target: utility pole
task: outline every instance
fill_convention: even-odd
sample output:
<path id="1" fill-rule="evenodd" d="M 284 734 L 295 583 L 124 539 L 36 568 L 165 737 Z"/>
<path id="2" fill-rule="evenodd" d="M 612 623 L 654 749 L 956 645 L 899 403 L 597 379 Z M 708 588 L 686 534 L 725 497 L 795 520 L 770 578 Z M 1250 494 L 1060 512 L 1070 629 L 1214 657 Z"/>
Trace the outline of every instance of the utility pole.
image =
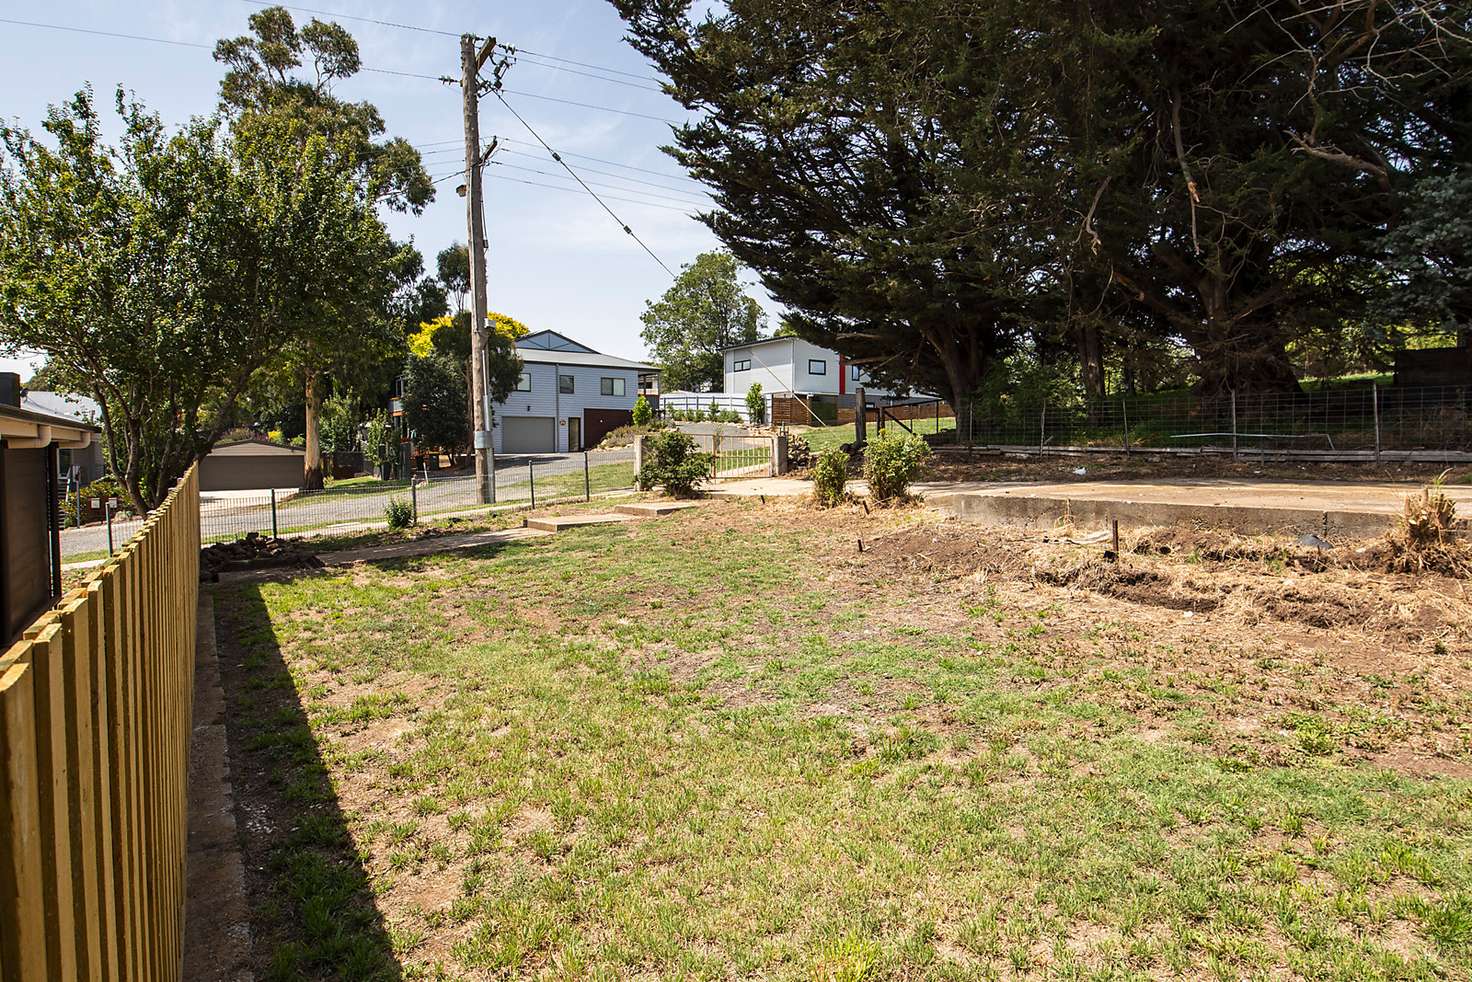
<path id="1" fill-rule="evenodd" d="M 494 502 L 494 458 L 491 407 L 488 393 L 487 320 L 486 244 L 482 198 L 481 168 L 484 158 L 480 144 L 478 105 L 481 88 L 479 72 L 496 47 L 495 38 L 488 38 L 477 50 L 477 37 L 467 34 L 461 37 L 462 74 L 461 84 L 463 97 L 469 263 L 472 294 L 471 348 L 474 428 L 473 440 L 478 503 Z M 499 70 L 495 81 L 499 85 Z"/>

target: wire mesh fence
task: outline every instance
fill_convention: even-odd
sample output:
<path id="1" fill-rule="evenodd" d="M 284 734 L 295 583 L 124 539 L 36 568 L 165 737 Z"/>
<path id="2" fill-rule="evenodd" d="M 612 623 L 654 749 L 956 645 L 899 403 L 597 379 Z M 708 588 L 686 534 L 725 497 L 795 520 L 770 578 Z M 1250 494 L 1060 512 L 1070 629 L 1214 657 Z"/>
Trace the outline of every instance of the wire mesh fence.
<path id="1" fill-rule="evenodd" d="M 1472 450 L 1472 385 L 1401 388 L 1367 385 L 1312 391 L 1265 393 L 1227 393 L 1216 397 L 1182 393 L 1124 397 L 1065 405 L 1008 401 L 972 405 L 949 439 L 975 446 L 1030 448 L 1043 452 L 1067 448 L 1131 450 L 1211 449 L 1268 455 L 1368 455 L 1385 453 L 1459 456 Z"/>
<path id="2" fill-rule="evenodd" d="M 474 475 L 416 477 L 414 481 L 355 478 L 318 491 L 242 491 L 201 493 L 201 538 L 205 544 L 242 538 L 251 533 L 289 538 L 342 534 L 385 527 L 390 502 L 408 502 L 418 521 L 484 513 L 490 509 L 579 501 L 604 493 L 635 488 L 634 450 L 630 448 L 557 455 L 497 457 L 493 483 L 493 504 L 481 503 Z M 69 562 L 106 557 L 142 526 L 142 519 L 112 516 L 110 522 L 63 530 L 62 558 Z"/>

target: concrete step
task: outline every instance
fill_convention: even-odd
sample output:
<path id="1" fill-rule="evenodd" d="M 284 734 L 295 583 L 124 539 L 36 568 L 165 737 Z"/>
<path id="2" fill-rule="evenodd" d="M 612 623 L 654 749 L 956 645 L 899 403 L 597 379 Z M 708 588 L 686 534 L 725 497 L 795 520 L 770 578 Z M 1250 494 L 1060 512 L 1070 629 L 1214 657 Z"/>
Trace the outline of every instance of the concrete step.
<path id="1" fill-rule="evenodd" d="M 697 502 L 658 501 L 627 504 L 616 506 L 615 511 L 622 514 L 643 517 L 662 517 L 686 509 L 697 507 Z"/>
<path id="2" fill-rule="evenodd" d="M 606 524 L 622 523 L 635 520 L 632 515 L 613 513 L 536 517 L 529 517 L 523 520 L 525 528 L 555 533 L 566 529 Z"/>

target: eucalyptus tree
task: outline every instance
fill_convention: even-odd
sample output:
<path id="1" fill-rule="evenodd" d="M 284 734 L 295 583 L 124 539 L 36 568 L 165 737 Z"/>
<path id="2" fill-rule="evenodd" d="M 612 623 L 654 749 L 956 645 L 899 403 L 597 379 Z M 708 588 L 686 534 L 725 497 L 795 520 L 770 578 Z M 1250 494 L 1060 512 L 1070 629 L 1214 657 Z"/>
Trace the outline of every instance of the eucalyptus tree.
<path id="1" fill-rule="evenodd" d="M 434 189 L 417 150 L 403 138 L 384 138 L 386 125 L 373 103 L 340 99 L 334 88 L 361 70 L 358 46 L 352 35 L 338 24 L 313 19 L 299 29 L 285 7 L 272 6 L 250 15 L 248 35 L 218 41 L 214 57 L 229 68 L 220 85 L 220 103 L 238 140 L 248 144 L 259 139 L 291 142 L 324 141 L 332 160 L 365 200 L 396 210 L 418 214 L 434 197 Z M 277 364 L 287 380 L 304 392 L 306 444 L 304 486 L 320 487 L 323 479 L 317 418 L 333 379 L 357 375 L 382 362 L 402 358 L 404 334 L 391 309 L 402 259 L 389 252 L 368 266 L 338 271 L 356 282 L 355 301 L 339 305 L 320 304 L 298 325 Z"/>

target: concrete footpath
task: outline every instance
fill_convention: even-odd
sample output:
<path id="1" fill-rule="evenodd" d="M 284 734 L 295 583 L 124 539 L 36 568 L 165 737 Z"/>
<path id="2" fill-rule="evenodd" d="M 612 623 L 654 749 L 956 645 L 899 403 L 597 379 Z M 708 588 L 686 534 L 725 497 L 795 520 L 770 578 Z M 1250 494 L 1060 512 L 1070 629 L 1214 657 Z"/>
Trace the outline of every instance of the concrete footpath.
<path id="1" fill-rule="evenodd" d="M 1406 483 L 1257 481 L 1230 479 L 1182 480 L 1176 481 L 1145 480 L 1051 483 L 987 482 L 925 482 L 914 486 L 928 504 L 972 521 L 1018 525 L 1051 525 L 1063 519 L 1084 525 L 1105 523 L 1117 519 L 1131 526 L 1200 522 L 1230 527 L 1248 533 L 1313 531 L 1318 534 L 1379 535 L 1400 515 L 1406 496 L 1420 490 L 1418 485 Z M 789 496 L 811 492 L 811 483 L 792 478 L 724 482 L 713 490 L 719 496 Z M 1462 519 L 1472 518 L 1472 486 L 1458 485 L 1442 489 L 1456 502 Z M 868 494 L 866 483 L 856 480 L 847 485 L 852 494 Z"/>

